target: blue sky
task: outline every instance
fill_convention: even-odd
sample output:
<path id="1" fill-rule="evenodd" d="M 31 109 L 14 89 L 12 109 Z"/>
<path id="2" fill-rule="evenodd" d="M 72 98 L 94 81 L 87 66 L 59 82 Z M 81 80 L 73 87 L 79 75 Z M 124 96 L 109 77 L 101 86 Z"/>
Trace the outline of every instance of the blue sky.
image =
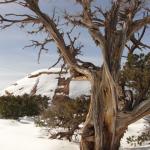
<path id="1" fill-rule="evenodd" d="M 23 47 L 27 44 L 30 39 L 24 32 L 13 28 L 6 31 L 1 31 L 0 34 L 0 79 L 0 89 L 4 88 L 5 87 L 9 84 L 18 79 L 21 78 L 26 75 L 26 74 L 38 69 L 43 68 L 48 68 L 50 65 L 51 60 L 54 61 L 55 56 L 52 54 L 43 54 L 41 58 L 40 64 L 37 63 L 37 57 L 38 51 L 33 49 L 23 49 Z"/>

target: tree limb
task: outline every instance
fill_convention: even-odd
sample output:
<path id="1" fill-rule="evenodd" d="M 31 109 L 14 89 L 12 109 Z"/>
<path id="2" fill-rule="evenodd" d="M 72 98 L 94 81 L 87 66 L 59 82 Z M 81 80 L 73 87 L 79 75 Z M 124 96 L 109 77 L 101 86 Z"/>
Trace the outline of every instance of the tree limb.
<path id="1" fill-rule="evenodd" d="M 133 53 L 135 50 L 136 49 L 141 49 L 142 51 L 142 48 L 146 48 L 150 49 L 150 46 L 148 45 L 147 45 L 141 41 L 143 38 L 143 37 L 145 34 L 147 27 L 148 26 L 144 26 L 143 31 L 142 29 L 141 34 L 137 39 L 134 33 L 130 38 L 130 40 L 133 44 L 134 45 L 130 46 L 126 44 L 126 46 L 129 51 L 129 53 Z"/>
<path id="2" fill-rule="evenodd" d="M 148 17 L 145 17 L 142 19 L 137 20 L 133 22 L 130 26 L 129 30 L 127 31 L 127 35 L 128 39 L 136 32 L 140 30 L 140 29 L 148 24 L 150 24 L 150 16 L 146 16 Z"/>
<path id="3" fill-rule="evenodd" d="M 3 4 L 15 2 L 18 0 L 5 0 L 2 2 L 0 2 L 0 4 Z"/>
<path id="4" fill-rule="evenodd" d="M 3 29 L 7 28 L 15 24 L 21 23 L 22 24 L 31 23 L 35 24 L 39 24 L 40 22 L 39 18 L 33 17 L 28 15 L 22 14 L 24 15 L 10 14 L 6 14 L 5 17 L 1 15 L 0 16 L 0 23 L 2 24 L 3 23 L 8 23 L 3 25 L 3 26 L 0 27 Z M 5 18 L 9 16 L 18 17 L 22 17 L 19 19 L 6 19 L 8 18 Z"/>
<path id="5" fill-rule="evenodd" d="M 71 50 L 70 46 L 67 46 L 64 40 L 63 34 L 61 34 L 55 23 L 51 18 L 41 11 L 38 5 L 38 3 L 33 0 L 32 2 L 27 0 L 26 0 L 28 5 L 29 5 L 28 7 L 38 16 L 41 22 L 45 27 L 48 32 L 49 32 L 51 37 L 54 41 L 57 47 L 60 51 L 61 54 L 64 59 L 64 61 L 68 64 L 70 68 L 74 69 L 78 72 L 80 72 L 80 73 L 88 76 L 89 74 L 89 77 L 91 73 L 90 73 L 89 69 L 83 67 L 78 65 L 76 62 L 75 56 L 73 55 L 72 54 L 72 48 Z"/>
<path id="6" fill-rule="evenodd" d="M 137 106 L 130 112 L 131 111 L 127 112 L 119 112 L 118 115 L 117 121 L 118 127 L 122 127 L 130 125 L 132 123 L 133 123 L 147 115 L 150 114 L 150 99 L 146 100 L 142 102 Z"/>
<path id="7" fill-rule="evenodd" d="M 70 18 L 70 22 L 75 23 L 78 25 L 80 25 L 86 27 L 89 31 L 89 32 L 91 35 L 97 46 L 98 44 L 102 49 L 104 48 L 105 40 L 104 36 L 103 35 L 99 29 L 100 25 L 101 27 L 105 26 L 103 24 L 103 20 L 99 19 L 99 21 L 98 18 L 94 18 L 92 17 L 93 15 L 91 11 L 91 4 L 92 0 L 81 0 L 79 1 L 78 1 L 81 5 L 83 7 L 83 11 L 82 14 L 81 19 L 77 20 L 76 19 L 72 19 L 72 21 Z M 98 21 L 98 23 L 96 22 Z"/>

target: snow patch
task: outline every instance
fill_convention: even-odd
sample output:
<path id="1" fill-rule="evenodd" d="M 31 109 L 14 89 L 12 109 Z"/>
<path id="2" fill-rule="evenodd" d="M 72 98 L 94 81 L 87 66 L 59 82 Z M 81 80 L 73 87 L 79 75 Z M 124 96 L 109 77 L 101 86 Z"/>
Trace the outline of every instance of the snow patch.
<path id="1" fill-rule="evenodd" d="M 84 94 L 85 95 L 90 95 L 91 85 L 89 81 L 78 81 L 74 80 L 76 81 L 71 81 L 69 87 L 70 90 L 69 97 L 73 98 L 78 97 Z"/>
<path id="2" fill-rule="evenodd" d="M 1 150 L 79 150 L 79 145 L 77 144 L 66 141 L 58 140 L 52 140 L 48 139 L 48 137 L 44 132 L 44 128 L 36 127 L 32 120 L 29 120 L 29 118 L 24 118 L 19 122 L 15 120 L 10 120 L 0 119 L 0 146 Z"/>

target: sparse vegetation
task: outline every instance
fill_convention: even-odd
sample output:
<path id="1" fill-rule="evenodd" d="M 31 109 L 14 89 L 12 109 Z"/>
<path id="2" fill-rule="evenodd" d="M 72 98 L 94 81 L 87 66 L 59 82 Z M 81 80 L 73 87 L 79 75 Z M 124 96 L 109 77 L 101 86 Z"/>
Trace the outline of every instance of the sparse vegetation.
<path id="1" fill-rule="evenodd" d="M 150 128 L 149 130 L 141 133 L 141 135 L 137 136 L 131 136 L 127 138 L 127 143 L 132 145 L 133 146 L 141 145 L 145 142 L 148 141 L 146 142 L 150 141 Z"/>
<path id="2" fill-rule="evenodd" d="M 47 126 L 51 128 L 60 128 L 65 129 L 65 132 L 58 132 L 54 134 L 52 134 L 51 138 L 59 138 L 57 139 L 67 138 L 68 140 L 72 140 L 71 139 L 77 129 L 79 129 L 79 125 L 84 122 L 88 111 L 89 101 L 89 99 L 87 99 L 83 96 L 80 97 L 75 99 L 73 99 L 60 101 L 56 103 L 51 106 L 45 111 L 43 112 L 42 116 L 38 118 L 37 123 L 37 124 Z"/>
<path id="3" fill-rule="evenodd" d="M 18 119 L 19 117 L 28 116 L 36 116 L 40 114 L 44 109 L 48 107 L 48 98 L 46 96 L 42 97 L 41 95 L 36 95 L 32 96 L 25 94 L 21 96 L 15 96 L 11 95 L 7 96 L 1 96 L 0 99 L 0 114 L 1 118 L 5 118 Z"/>
<path id="4" fill-rule="evenodd" d="M 137 106 L 137 105 L 143 101 L 148 99 L 150 96 L 150 53 L 144 54 L 145 53 L 141 53 L 139 54 L 129 54 L 127 58 L 127 61 L 123 68 L 121 76 L 121 86 L 122 86 L 124 90 L 122 91 L 125 91 L 125 89 L 132 91 L 132 98 L 133 104 L 132 102 L 132 109 Z M 134 136 L 134 135 L 127 138 L 127 142 L 132 145 L 136 146 L 137 145 L 142 145 L 144 142 L 149 141 L 150 141 L 150 121 L 149 123 L 145 130 L 138 136 Z M 131 107 L 131 106 L 127 106 L 130 107 Z"/>
<path id="5" fill-rule="evenodd" d="M 127 58 L 127 61 L 124 67 L 123 68 L 121 80 L 122 84 L 121 86 L 123 87 L 123 92 L 126 89 L 130 90 L 132 93 L 132 99 L 134 102 L 134 107 L 136 106 L 143 101 L 148 99 L 150 96 L 150 53 L 146 54 L 142 53 L 138 54 L 129 54 Z"/>

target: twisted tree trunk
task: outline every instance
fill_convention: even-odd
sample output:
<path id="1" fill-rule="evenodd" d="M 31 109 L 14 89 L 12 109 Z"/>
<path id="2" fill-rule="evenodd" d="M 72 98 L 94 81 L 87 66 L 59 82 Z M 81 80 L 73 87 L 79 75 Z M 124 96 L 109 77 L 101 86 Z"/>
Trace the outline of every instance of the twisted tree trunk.
<path id="1" fill-rule="evenodd" d="M 118 134 L 116 130 L 117 126 L 116 122 L 117 114 L 117 98 L 118 100 L 117 89 L 115 83 L 106 65 L 104 65 L 102 71 L 102 76 L 97 72 L 92 74 L 91 82 L 92 86 L 92 95 L 90 107 L 89 112 L 86 119 L 85 125 L 83 129 L 83 132 L 80 146 L 82 150 L 115 150 L 119 149 L 120 143 L 120 139 L 121 139 L 126 128 L 122 128 Z"/>

